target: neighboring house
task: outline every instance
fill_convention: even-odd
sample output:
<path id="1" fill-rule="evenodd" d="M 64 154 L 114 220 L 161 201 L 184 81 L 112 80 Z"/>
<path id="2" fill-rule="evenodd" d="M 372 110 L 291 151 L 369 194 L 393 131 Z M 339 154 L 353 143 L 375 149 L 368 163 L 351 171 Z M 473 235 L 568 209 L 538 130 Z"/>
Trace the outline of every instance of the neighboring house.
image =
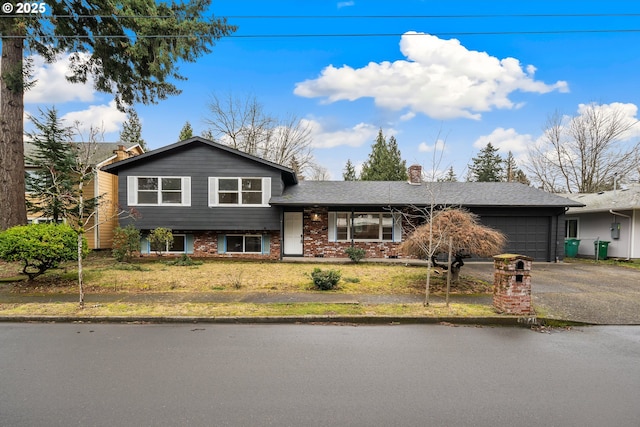
<path id="1" fill-rule="evenodd" d="M 88 200 L 98 195 L 102 196 L 91 220 L 86 228 L 90 230 L 86 234 L 89 249 L 110 249 L 112 245 L 113 232 L 119 221 L 115 216 L 118 208 L 118 177 L 100 170 L 103 166 L 144 153 L 143 149 L 137 144 L 128 148 L 119 143 L 97 143 L 96 148 L 91 157 L 92 166 L 96 166 L 96 176 L 85 187 L 84 195 Z M 28 223 L 45 222 L 50 220 L 29 212 L 28 217 Z M 25 142 L 24 146 L 25 152 L 25 157 L 31 156 L 35 148 L 32 144 Z M 35 170 L 33 165 L 25 164 L 25 169 L 27 173 Z"/>
<path id="2" fill-rule="evenodd" d="M 640 184 L 631 184 L 620 189 L 589 194 L 565 194 L 564 196 L 585 205 L 581 207 L 571 207 L 566 214 L 566 238 L 575 238 L 580 240 L 578 255 L 595 256 L 595 240 L 608 241 L 607 255 L 611 257 L 632 259 L 640 257 Z"/>
<path id="3" fill-rule="evenodd" d="M 398 257 L 398 247 L 405 234 L 402 216 L 396 210 L 414 206 L 462 206 L 479 215 L 482 222 L 505 232 L 510 240 L 505 251 L 521 253 L 547 262 L 563 257 L 564 213 L 567 207 L 582 204 L 517 183 L 422 183 L 420 166 L 410 167 L 411 182 L 321 181 L 299 181 L 293 170 L 204 139 L 196 137 L 103 167 L 103 171 L 119 175 L 119 203 L 129 209 L 135 209 L 139 217 L 120 220 L 122 226 L 132 223 L 146 235 L 154 228 L 165 227 L 173 230 L 175 239 L 171 252 L 192 254 L 196 256 L 269 258 L 276 259 L 292 256 L 317 257 L 345 257 L 345 249 L 353 245 L 366 249 L 368 258 Z M 141 249 L 143 253 L 151 253 L 148 241 L 143 239 Z"/>

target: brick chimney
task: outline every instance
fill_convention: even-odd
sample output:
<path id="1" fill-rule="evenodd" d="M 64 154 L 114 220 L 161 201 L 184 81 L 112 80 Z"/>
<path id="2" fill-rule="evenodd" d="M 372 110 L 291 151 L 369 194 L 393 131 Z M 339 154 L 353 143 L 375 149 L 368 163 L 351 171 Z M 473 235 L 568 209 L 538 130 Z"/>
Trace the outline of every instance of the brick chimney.
<path id="1" fill-rule="evenodd" d="M 409 183 L 413 185 L 420 185 L 422 182 L 422 169 L 421 165 L 411 165 L 408 169 Z"/>

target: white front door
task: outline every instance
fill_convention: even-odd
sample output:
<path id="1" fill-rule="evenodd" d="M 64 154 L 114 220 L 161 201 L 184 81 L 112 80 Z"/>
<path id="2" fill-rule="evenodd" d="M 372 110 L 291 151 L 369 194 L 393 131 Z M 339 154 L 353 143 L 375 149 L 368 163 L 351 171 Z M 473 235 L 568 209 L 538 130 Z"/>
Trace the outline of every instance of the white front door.
<path id="1" fill-rule="evenodd" d="M 283 252 L 285 256 L 303 255 L 303 212 L 284 212 L 284 248 Z"/>

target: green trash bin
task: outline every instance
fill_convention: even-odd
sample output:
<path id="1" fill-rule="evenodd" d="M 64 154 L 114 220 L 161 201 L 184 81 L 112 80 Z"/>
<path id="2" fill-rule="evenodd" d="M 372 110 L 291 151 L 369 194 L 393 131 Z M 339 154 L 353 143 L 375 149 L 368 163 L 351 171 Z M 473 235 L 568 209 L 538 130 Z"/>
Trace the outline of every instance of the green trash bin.
<path id="1" fill-rule="evenodd" d="M 565 240 L 565 256 L 570 257 L 576 257 L 578 254 L 578 250 L 580 242 L 580 240 L 578 239 L 571 238 Z"/>
<path id="2" fill-rule="evenodd" d="M 608 246 L 610 242 L 608 241 L 607 241 L 598 240 L 594 242 L 594 252 L 596 255 L 598 260 L 599 259 L 606 259 L 608 255 Z"/>

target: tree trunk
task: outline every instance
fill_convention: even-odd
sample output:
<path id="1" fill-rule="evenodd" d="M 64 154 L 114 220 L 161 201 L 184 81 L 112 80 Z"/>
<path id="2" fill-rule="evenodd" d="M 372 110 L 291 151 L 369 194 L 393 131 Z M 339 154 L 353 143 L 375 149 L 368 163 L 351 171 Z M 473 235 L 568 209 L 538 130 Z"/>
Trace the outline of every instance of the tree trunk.
<path id="1" fill-rule="evenodd" d="M 79 304 L 80 308 L 84 308 L 84 300 L 83 277 L 83 261 L 82 257 L 83 249 L 83 233 L 78 231 L 77 245 L 78 267 L 78 278 L 79 300 Z"/>
<path id="2" fill-rule="evenodd" d="M 24 44 L 24 38 L 2 38 L 2 59 L 0 67 L 0 208 L 0 230 L 4 230 L 13 226 L 26 224 L 27 220 L 25 197 L 25 180 L 23 134 L 24 88 L 22 67 Z M 7 34 L 12 35 L 11 30 Z"/>

